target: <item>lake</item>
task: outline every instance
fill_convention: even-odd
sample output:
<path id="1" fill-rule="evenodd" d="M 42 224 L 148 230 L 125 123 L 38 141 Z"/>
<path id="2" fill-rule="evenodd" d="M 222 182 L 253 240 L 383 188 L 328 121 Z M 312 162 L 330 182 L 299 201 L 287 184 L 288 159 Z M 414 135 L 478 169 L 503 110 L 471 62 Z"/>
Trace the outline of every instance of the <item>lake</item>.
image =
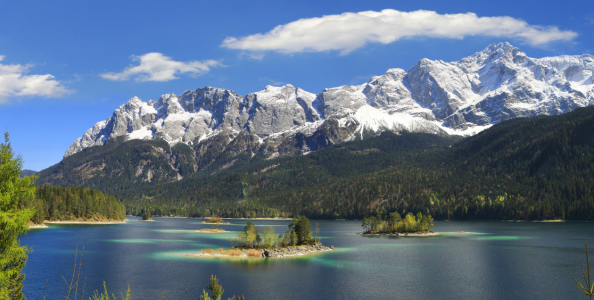
<path id="1" fill-rule="evenodd" d="M 43 299 L 47 281 L 47 299 L 65 299 L 68 289 L 63 277 L 69 284 L 72 278 L 76 247 L 79 255 L 85 246 L 77 293 L 80 298 L 86 277 L 85 299 L 89 298 L 94 290 L 102 290 L 104 280 L 109 292 L 118 296 L 130 286 L 133 299 L 160 299 L 164 289 L 168 299 L 183 299 L 187 288 L 187 299 L 197 299 L 208 284 L 211 274 L 217 276 L 224 289 L 223 300 L 235 295 L 245 295 L 246 299 L 583 299 L 588 298 L 579 292 L 571 276 L 581 279 L 586 267 L 584 242 L 594 242 L 594 223 L 486 222 L 453 222 L 435 221 L 433 230 L 444 234 L 432 237 L 393 237 L 356 235 L 362 230 L 360 221 L 312 220 L 312 225 L 319 222 L 322 244 L 335 246 L 337 251 L 305 257 L 276 259 L 203 258 L 183 256 L 204 248 L 231 247 L 229 239 L 242 230 L 248 220 L 230 220 L 231 224 L 220 227 L 235 232 L 216 234 L 195 233 L 196 229 L 211 227 L 199 219 L 155 218 L 155 222 L 144 222 L 129 216 L 129 222 L 119 225 L 52 225 L 46 229 L 35 229 L 20 237 L 22 245 L 33 246 L 25 270 L 24 294 L 30 299 Z M 253 220 L 257 226 L 274 226 L 276 234 L 286 232 L 289 221 Z"/>

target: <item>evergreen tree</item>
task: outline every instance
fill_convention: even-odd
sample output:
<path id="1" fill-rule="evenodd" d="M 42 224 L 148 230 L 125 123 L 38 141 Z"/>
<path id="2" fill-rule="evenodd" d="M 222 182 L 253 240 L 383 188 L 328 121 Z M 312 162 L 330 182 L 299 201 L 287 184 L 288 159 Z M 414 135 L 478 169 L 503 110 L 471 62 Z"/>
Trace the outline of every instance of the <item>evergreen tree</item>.
<path id="1" fill-rule="evenodd" d="M 210 283 L 207 287 L 207 289 L 211 291 L 212 295 L 213 296 L 209 296 L 207 292 L 203 289 L 203 295 L 199 296 L 199 300 L 221 300 L 222 295 L 224 292 L 224 290 L 216 277 L 211 275 Z M 227 299 L 230 300 L 242 300 L 246 299 L 242 296 L 238 297 L 232 296 L 234 297 Z"/>
<path id="2" fill-rule="evenodd" d="M 35 194 L 34 178 L 29 177 L 19 178 L 22 167 L 22 160 L 20 156 L 14 157 L 7 133 L 5 133 L 5 143 L 0 144 L 0 299 L 26 299 L 22 293 L 22 283 L 25 277 L 21 272 L 25 265 L 30 248 L 20 245 L 20 241 L 17 239 L 18 235 L 27 231 L 28 227 L 28 223 L 35 213 L 34 208 L 23 208 L 22 201 L 32 199 Z"/>
<path id="3" fill-rule="evenodd" d="M 152 218 L 151 209 L 149 208 L 145 210 L 142 216 L 142 220 L 152 220 Z"/>
<path id="4" fill-rule="evenodd" d="M 292 245 L 302 245 L 310 243 L 312 239 L 312 233 L 311 226 L 310 222 L 308 218 L 304 216 L 299 216 L 293 219 L 291 223 L 288 225 L 290 230 L 297 235 L 297 244 Z"/>

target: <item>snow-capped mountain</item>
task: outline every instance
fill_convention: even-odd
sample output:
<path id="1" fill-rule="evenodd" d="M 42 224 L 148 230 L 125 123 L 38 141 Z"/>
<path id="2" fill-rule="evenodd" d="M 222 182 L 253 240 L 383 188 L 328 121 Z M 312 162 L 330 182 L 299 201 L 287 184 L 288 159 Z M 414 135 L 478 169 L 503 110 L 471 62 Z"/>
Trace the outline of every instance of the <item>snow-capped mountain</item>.
<path id="1" fill-rule="evenodd" d="M 241 96 L 231 90 L 209 87 L 185 92 L 181 95 L 165 94 L 156 101 L 143 102 L 136 96 L 114 111 L 111 117 L 96 124 L 73 143 L 65 153 L 65 157 L 78 152 L 87 147 L 104 144 L 106 140 L 126 135 L 128 139 L 145 139 L 162 138 L 171 144 L 184 143 L 194 148 L 214 137 L 225 135 L 228 145 L 239 137 L 245 142 L 242 150 L 261 151 L 268 155 L 287 153 L 307 153 L 320 147 L 364 137 L 369 134 L 377 134 L 385 130 L 467 135 L 475 134 L 497 123 L 511 118 L 561 114 L 577 108 L 594 104 L 594 57 L 590 55 L 549 57 L 538 59 L 527 57 L 523 52 L 507 43 L 492 44 L 482 51 L 456 62 L 447 62 L 422 59 L 407 72 L 401 69 L 389 69 L 384 75 L 374 77 L 367 83 L 356 86 L 345 86 L 326 89 L 317 95 L 289 85 L 281 87 L 266 86 L 265 90 Z"/>

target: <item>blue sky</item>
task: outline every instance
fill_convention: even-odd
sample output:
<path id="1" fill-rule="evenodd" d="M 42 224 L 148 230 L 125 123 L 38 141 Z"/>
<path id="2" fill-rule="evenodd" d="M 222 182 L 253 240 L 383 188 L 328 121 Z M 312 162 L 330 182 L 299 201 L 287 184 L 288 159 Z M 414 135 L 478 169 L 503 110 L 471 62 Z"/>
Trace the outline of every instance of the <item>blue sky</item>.
<path id="1" fill-rule="evenodd" d="M 313 93 L 319 93 L 325 88 L 366 82 L 371 76 L 380 75 L 390 68 L 409 69 L 423 58 L 455 61 L 479 51 L 492 43 L 507 41 L 532 57 L 594 53 L 594 1 L 339 1 L 73 1 L 24 1 L 3 1 L 0 5 L 0 129 L 9 132 L 13 149 L 23 157 L 25 168 L 39 171 L 59 162 L 71 143 L 97 122 L 108 118 L 116 108 L 135 95 L 146 101 L 167 93 L 182 93 L 186 90 L 212 86 L 230 89 L 242 95 L 261 90 L 267 85 L 291 84 Z"/>

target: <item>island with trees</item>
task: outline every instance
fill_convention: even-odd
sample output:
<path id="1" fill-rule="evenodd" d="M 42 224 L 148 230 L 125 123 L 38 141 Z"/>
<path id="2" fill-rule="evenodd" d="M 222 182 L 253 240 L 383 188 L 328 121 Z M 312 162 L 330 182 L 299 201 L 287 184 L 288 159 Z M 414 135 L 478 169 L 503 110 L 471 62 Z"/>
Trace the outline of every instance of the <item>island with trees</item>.
<path id="1" fill-rule="evenodd" d="M 228 222 L 224 222 L 222 218 L 214 217 L 210 217 L 212 218 L 207 218 L 207 220 L 206 221 L 202 221 L 202 224 L 208 224 L 225 225 L 229 225 L 232 223 Z"/>
<path id="2" fill-rule="evenodd" d="M 146 209 L 148 210 L 144 210 L 142 214 L 142 221 L 154 221 L 152 217 L 152 215 L 150 209 Z"/>
<path id="3" fill-rule="evenodd" d="M 239 232 L 237 237 L 229 239 L 233 243 L 233 247 L 229 249 L 204 249 L 200 252 L 188 254 L 189 256 L 212 257 L 231 257 L 278 258 L 300 256 L 323 252 L 331 251 L 335 250 L 333 246 L 328 247 L 321 245 L 319 234 L 319 226 L 316 222 L 315 231 L 315 236 L 311 228 L 311 224 L 308 218 L 304 216 L 297 216 L 288 226 L 288 230 L 284 233 L 276 234 L 274 226 L 264 227 L 260 233 L 252 221 L 248 221 L 243 231 Z"/>
<path id="4" fill-rule="evenodd" d="M 430 229 L 433 225 L 433 218 L 429 215 L 424 215 L 419 211 L 416 216 L 411 212 L 407 213 L 403 219 L 398 212 L 393 212 L 388 214 L 384 220 L 381 214 L 374 216 L 363 218 L 362 223 L 364 231 L 358 234 L 371 235 L 409 236 L 424 236 L 439 235 Z"/>
<path id="5" fill-rule="evenodd" d="M 204 228 L 196 230 L 196 232 L 203 233 L 225 233 L 230 232 L 220 228 L 220 225 L 230 225 L 230 222 L 224 222 L 222 218 L 213 217 L 208 219 L 206 220 L 208 221 L 202 221 L 202 224 L 211 224 L 213 225 L 209 228 Z"/>

